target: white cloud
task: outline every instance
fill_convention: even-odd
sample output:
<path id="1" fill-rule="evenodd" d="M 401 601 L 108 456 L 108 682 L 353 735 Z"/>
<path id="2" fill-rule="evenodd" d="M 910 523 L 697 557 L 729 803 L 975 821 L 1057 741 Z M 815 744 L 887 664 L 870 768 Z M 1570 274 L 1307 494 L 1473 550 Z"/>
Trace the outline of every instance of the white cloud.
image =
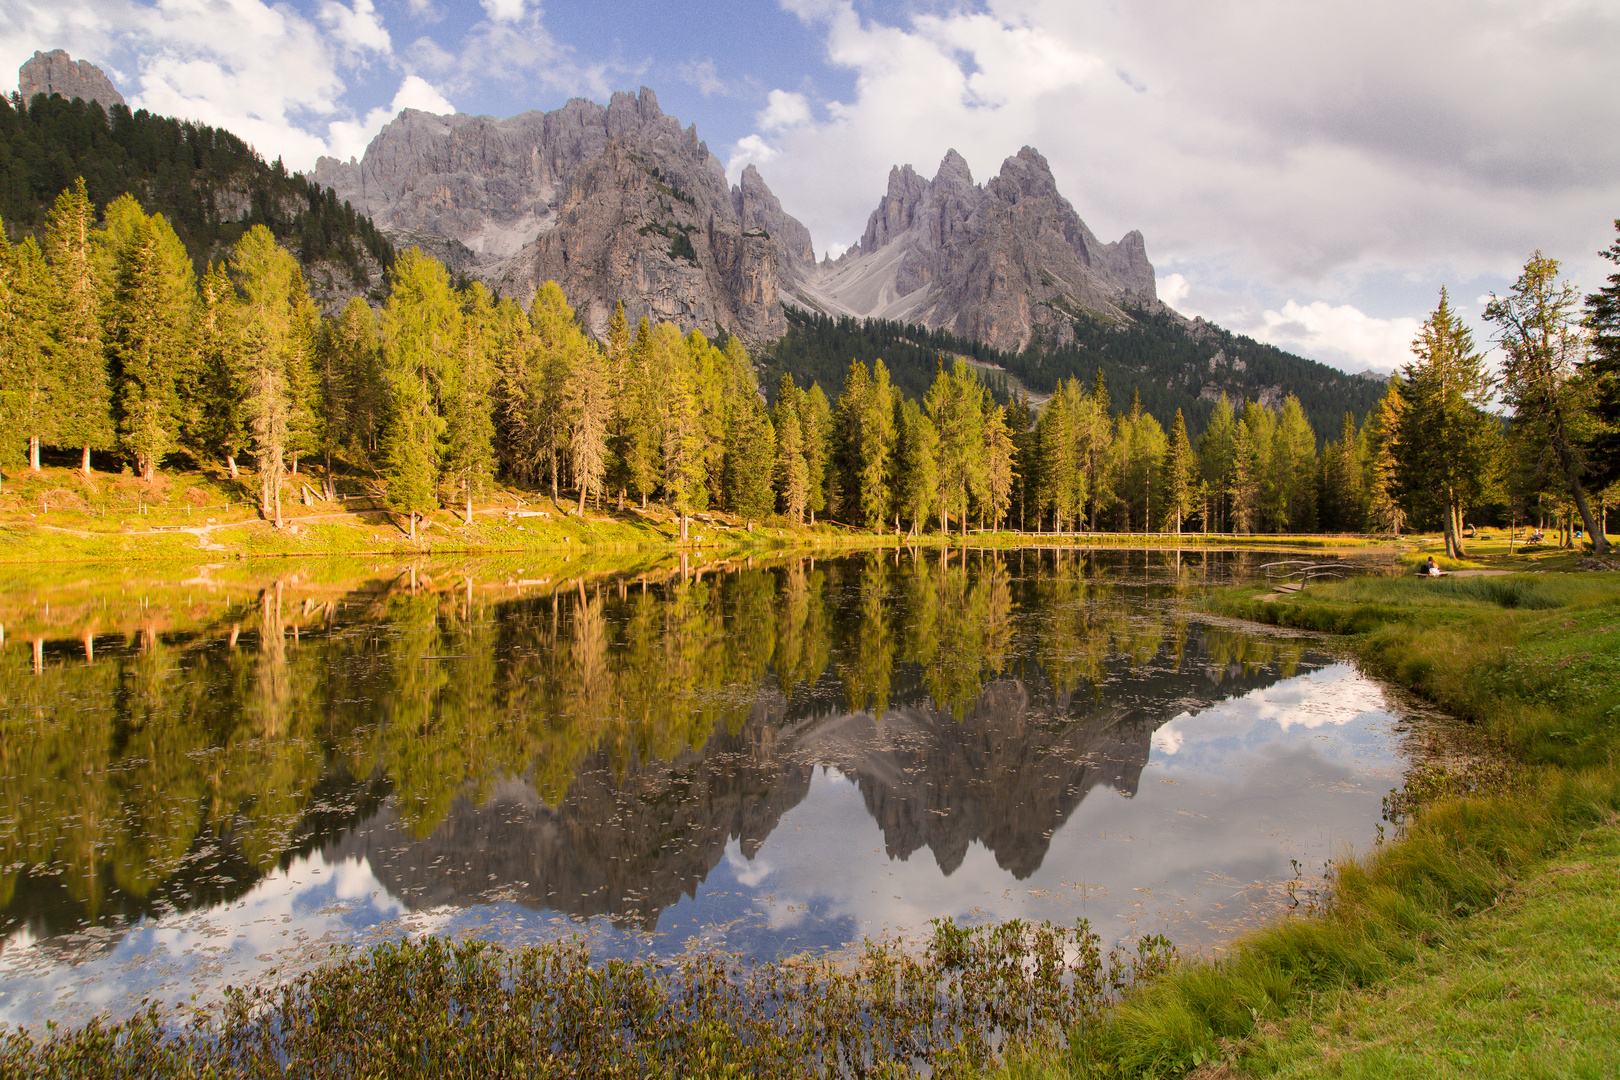
<path id="1" fill-rule="evenodd" d="M 359 121 L 336 121 L 329 125 L 327 142 L 329 155 L 342 160 L 362 155 L 372 138 L 403 109 L 410 108 L 443 115 L 456 112 L 455 107 L 429 83 L 417 76 L 412 75 L 405 78 L 390 105 L 371 110 Z"/>
<path id="2" fill-rule="evenodd" d="M 1405 317 L 1389 319 L 1372 318 L 1351 305 L 1332 306 L 1320 300 L 1303 305 L 1291 299 L 1279 310 L 1265 310 L 1259 324 L 1245 329 L 1255 338 L 1349 369 L 1360 362 L 1384 374 L 1410 360 L 1410 346 L 1419 329 L 1420 320 Z"/>
<path id="3" fill-rule="evenodd" d="M 699 61 L 689 61 L 678 66 L 677 77 L 683 82 L 696 88 L 705 97 L 726 93 L 729 89 L 725 81 L 719 77 L 716 62 L 712 58 Z"/>
<path id="4" fill-rule="evenodd" d="M 1613 57 L 1620 49 L 1620 8 L 1606 0 L 1567 0 L 1528 7 L 1505 0 L 1440 0 L 1420 7 L 1384 0 L 1346 7 L 1259 0 L 1236 6 L 1187 0 L 1139 6 L 1100 0 L 987 0 L 987 12 L 913 16 L 891 25 L 861 15 L 848 0 L 782 0 L 783 6 L 823 32 L 828 61 L 854 75 L 854 91 L 836 100 L 812 100 L 826 121 L 779 132 L 757 125 L 760 142 L 736 144 L 732 168 L 756 160 L 762 144 L 776 153 L 766 178 L 823 247 L 838 247 L 859 234 L 893 164 L 909 162 L 927 175 L 949 146 L 961 151 L 982 178 L 1025 143 L 1040 147 L 1077 210 L 1105 240 L 1141 227 L 1153 257 L 1185 271 L 1218 261 L 1242 289 L 1391 316 L 1425 310 L 1439 284 L 1510 278 L 1535 247 L 1565 257 L 1571 276 L 1595 280 L 1620 194 L 1620 142 L 1590 134 L 1620 129 L 1620 98 L 1612 89 Z M 1371 275 L 1410 270 L 1409 288 L 1375 297 L 1362 291 Z M 1392 351 L 1386 342 L 1370 361 L 1387 365 Z"/>
<path id="5" fill-rule="evenodd" d="M 334 0 L 324 0 L 319 11 L 320 21 L 329 28 L 337 41 L 358 52 L 365 51 L 387 54 L 393 50 L 389 33 L 383 26 L 371 0 L 355 0 L 352 9 Z"/>
<path id="6" fill-rule="evenodd" d="M 1159 299 L 1174 309 L 1190 295 L 1190 286 L 1186 278 L 1181 273 L 1172 273 L 1159 278 L 1157 285 L 1157 290 Z"/>
<path id="7" fill-rule="evenodd" d="M 499 22 L 515 22 L 521 19 L 525 13 L 526 4 L 524 0 L 480 0 L 480 4 L 490 19 Z"/>
<path id="8" fill-rule="evenodd" d="M 803 94 L 774 89 L 768 93 L 767 106 L 756 115 L 756 123 L 766 131 L 779 131 L 812 123 L 812 118 L 809 103 Z"/>

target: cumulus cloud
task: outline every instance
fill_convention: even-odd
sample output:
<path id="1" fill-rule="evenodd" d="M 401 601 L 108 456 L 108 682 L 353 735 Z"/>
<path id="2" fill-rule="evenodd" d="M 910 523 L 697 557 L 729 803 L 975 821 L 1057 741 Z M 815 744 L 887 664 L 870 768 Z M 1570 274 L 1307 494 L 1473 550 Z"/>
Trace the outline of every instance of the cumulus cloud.
<path id="1" fill-rule="evenodd" d="M 1612 58 L 1620 48 L 1620 8 L 1603 0 L 1565 0 L 1549 5 L 1443 0 L 1420 7 L 1384 0 L 1349 7 L 1268 0 L 1213 6 L 1193 0 L 1126 6 L 1102 0 L 988 0 L 985 11 L 917 15 L 891 23 L 863 16 L 848 0 L 783 0 L 783 6 L 822 31 L 828 62 L 854 74 L 854 91 L 836 100 L 812 101 L 823 121 L 780 131 L 760 123 L 732 152 L 731 167 L 770 162 L 767 180 L 823 247 L 839 248 L 858 234 L 893 164 L 909 162 L 928 175 L 948 147 L 961 150 L 981 180 L 1026 142 L 1042 149 L 1079 213 L 1106 239 L 1141 227 L 1154 257 L 1174 264 L 1191 282 L 1207 269 L 1255 284 L 1280 325 L 1298 322 L 1279 301 L 1291 297 L 1308 313 L 1301 336 L 1322 341 L 1334 323 L 1374 367 L 1388 368 L 1405 324 L 1392 317 L 1426 309 L 1439 283 L 1507 278 L 1537 246 L 1563 256 L 1576 278 L 1594 275 L 1620 196 L 1620 142 L 1591 134 L 1620 129 L 1620 98 L 1612 89 Z M 1366 280 L 1391 268 L 1410 276 L 1406 295 L 1373 297 Z"/>
<path id="2" fill-rule="evenodd" d="M 355 0 L 352 8 L 331 0 L 326 0 L 319 8 L 319 20 L 330 30 L 335 41 L 357 52 L 376 52 L 386 54 L 393 50 L 389 33 L 383 26 L 371 0 Z"/>
<path id="3" fill-rule="evenodd" d="M 376 134 L 403 109 L 410 108 L 443 115 L 456 112 L 455 107 L 432 85 L 418 76 L 412 75 L 406 77 L 389 105 L 371 110 L 359 121 L 335 121 L 329 125 L 327 143 L 329 155 L 341 159 L 358 158 Z"/>
<path id="4" fill-rule="evenodd" d="M 780 131 L 808 124 L 812 121 L 809 103 L 804 95 L 776 89 L 768 94 L 766 107 L 757 114 L 756 121 L 761 128 L 767 131 Z"/>
<path id="5" fill-rule="evenodd" d="M 480 0 L 480 4 L 490 19 L 499 22 L 516 22 L 524 16 L 526 5 L 524 0 Z"/>
<path id="6" fill-rule="evenodd" d="M 1371 317 L 1351 305 L 1332 306 L 1322 300 L 1303 305 L 1291 299 L 1280 310 L 1265 310 L 1259 325 L 1248 330 L 1257 339 L 1347 367 L 1362 361 L 1377 371 L 1386 374 L 1411 359 L 1410 346 L 1421 324 L 1417 318 L 1404 317 L 1385 319 Z"/>

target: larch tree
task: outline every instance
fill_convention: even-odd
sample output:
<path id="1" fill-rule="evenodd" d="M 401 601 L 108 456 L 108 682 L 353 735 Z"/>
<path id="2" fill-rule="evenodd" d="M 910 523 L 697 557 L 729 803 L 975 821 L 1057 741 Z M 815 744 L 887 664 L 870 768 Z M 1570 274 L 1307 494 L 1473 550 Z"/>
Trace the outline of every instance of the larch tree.
<path id="1" fill-rule="evenodd" d="M 485 286 L 476 281 L 460 295 L 461 306 L 453 352 L 443 371 L 441 396 L 444 425 L 443 473 L 462 494 L 466 525 L 473 524 L 473 499 L 488 487 L 493 478 L 495 464 L 492 343 L 494 332 L 494 304 Z"/>
<path id="2" fill-rule="evenodd" d="M 983 515 L 989 528 L 996 530 L 1000 528 L 1008 510 L 1017 476 L 1016 469 L 1016 445 L 1007 421 L 1007 413 L 1004 406 L 996 405 L 990 412 L 984 423 L 985 498 L 984 509 L 989 512 Z"/>
<path id="3" fill-rule="evenodd" d="M 1184 522 L 1198 506 L 1198 465 L 1189 438 L 1182 410 L 1178 408 L 1165 448 L 1164 460 L 1161 469 L 1165 496 L 1162 511 L 1165 523 L 1179 536 Z"/>
<path id="4" fill-rule="evenodd" d="M 625 427 L 621 440 L 621 451 L 627 483 L 645 512 L 650 497 L 657 486 L 660 473 L 662 440 L 661 421 L 661 389 L 669 373 L 656 369 L 653 351 L 653 337 L 649 320 L 642 318 L 630 346 L 629 364 L 621 406 Z"/>
<path id="5" fill-rule="evenodd" d="M 901 401 L 898 408 L 897 439 L 898 476 L 897 509 L 909 519 L 911 535 L 921 533 L 938 498 L 940 488 L 938 462 L 939 440 L 937 430 L 931 420 L 914 400 L 907 398 Z"/>
<path id="6" fill-rule="evenodd" d="M 1442 289 L 1439 303 L 1412 343 L 1413 359 L 1404 366 L 1402 423 L 1398 439 L 1401 486 L 1408 509 L 1439 519 L 1445 539 L 1448 557 L 1464 558 L 1463 517 L 1466 510 L 1482 500 L 1494 469 L 1498 434 L 1496 420 L 1485 411 L 1494 395 L 1494 382 L 1464 323 L 1451 311 L 1447 291 Z"/>
<path id="7" fill-rule="evenodd" d="M 1590 474 L 1585 446 L 1599 428 L 1592 410 L 1592 386 L 1589 380 L 1577 377 L 1586 359 L 1588 342 L 1574 314 L 1578 296 L 1572 284 L 1558 280 L 1559 262 L 1535 252 L 1507 297 L 1493 297 L 1483 316 L 1497 327 L 1496 341 L 1504 353 L 1502 386 L 1504 401 L 1515 410 L 1515 425 L 1527 428 L 1554 458 L 1585 528 L 1599 554 L 1609 551 L 1607 538 L 1598 527 L 1587 496 L 1586 481 Z"/>
<path id="8" fill-rule="evenodd" d="M 190 378 L 192 317 L 196 294 L 194 274 L 183 245 L 160 214 L 140 221 L 131 237 L 115 255 L 114 296 L 106 321 L 106 344 L 118 370 L 117 396 L 119 440 L 144 480 L 151 482 L 164 455 L 178 443 L 178 388 Z"/>
<path id="9" fill-rule="evenodd" d="M 1357 428 L 1353 414 L 1346 412 L 1343 418 L 1338 440 L 1328 445 L 1321 459 L 1321 504 L 1319 508 L 1320 525 L 1324 531 L 1361 531 L 1366 511 L 1363 484 L 1364 470 L 1363 461 L 1364 441 Z"/>
<path id="10" fill-rule="evenodd" d="M 81 448 L 81 471 L 89 475 L 92 451 L 110 449 L 114 440 L 111 413 L 111 395 L 100 313 L 104 297 L 110 294 L 111 276 L 100 279 L 95 241 L 95 213 L 82 178 L 58 197 L 47 218 L 44 249 L 51 265 L 52 285 L 49 313 L 55 407 L 54 439 L 62 445 Z"/>
<path id="11" fill-rule="evenodd" d="M 578 511 L 583 515 L 587 494 L 593 491 L 600 495 L 609 464 L 609 430 L 613 415 L 612 387 L 603 352 L 592 342 L 582 341 L 576 361 L 572 366 L 564 394 L 564 405 L 568 419 L 569 457 L 571 472 L 578 489 Z"/>
<path id="12" fill-rule="evenodd" d="M 702 406 L 691 354 L 678 329 L 672 323 L 660 323 L 651 330 L 649 353 L 651 370 L 662 375 L 660 384 L 663 484 L 666 502 L 679 516 L 680 538 L 683 543 L 688 539 L 690 514 L 707 508 L 708 491 Z"/>
<path id="13" fill-rule="evenodd" d="M 1387 389 L 1367 424 L 1367 450 L 1363 484 L 1365 489 L 1370 523 L 1374 528 L 1399 534 L 1405 522 L 1405 513 L 1400 503 L 1400 468 L 1399 439 L 1404 405 L 1403 382 L 1398 372 L 1391 376 Z"/>
<path id="14" fill-rule="evenodd" d="M 783 513 L 797 525 L 803 523 L 809 496 L 808 472 L 805 461 L 802 429 L 796 402 L 784 393 L 778 395 L 775 429 L 777 448 L 775 472 Z M 791 384 L 791 375 L 783 374 L 784 389 Z"/>
<path id="15" fill-rule="evenodd" d="M 810 524 L 814 525 L 816 513 L 825 511 L 830 501 L 828 492 L 830 448 L 833 421 L 831 406 L 819 383 L 812 382 L 799 400 L 801 429 L 804 442 L 808 489 L 807 507 Z"/>
<path id="16" fill-rule="evenodd" d="M 1269 486 L 1274 494 L 1271 509 L 1273 531 L 1310 532 L 1317 528 L 1317 476 L 1316 437 L 1297 397 L 1289 393 L 1277 417 L 1270 448 Z"/>
<path id="17" fill-rule="evenodd" d="M 861 403 L 858 419 L 857 476 L 861 521 L 881 533 L 888 514 L 894 436 L 894 394 L 888 371 L 882 360 L 878 358 L 874 363 L 871 379 Z"/>
<path id="18" fill-rule="evenodd" d="M 233 249 L 230 269 L 239 293 L 239 351 L 234 369 L 237 392 L 252 438 L 260 495 L 260 515 L 282 527 L 281 495 L 291 404 L 287 383 L 289 353 L 301 347 L 294 312 L 307 300 L 304 281 L 295 258 L 277 244 L 269 229 L 261 225 L 250 228 Z"/>
<path id="19" fill-rule="evenodd" d="M 939 434 L 939 471 L 942 489 L 956 505 L 961 534 L 966 539 L 969 500 L 982 497 L 985 479 L 983 439 L 985 389 L 977 376 L 962 359 L 957 358 L 950 373 L 940 367 L 925 399 L 925 404 Z M 942 507 L 942 523 L 945 532 L 949 533 L 948 510 Z"/>
<path id="20" fill-rule="evenodd" d="M 383 366 L 388 395 L 388 417 L 382 444 L 388 503 L 396 512 L 409 516 L 409 534 L 414 541 L 420 516 L 438 507 L 437 489 L 445 424 L 438 407 L 446 375 L 446 359 L 453 355 L 461 336 L 461 311 L 444 267 L 413 248 L 401 255 L 391 271 L 392 291 L 383 313 Z"/>
<path id="21" fill-rule="evenodd" d="M 530 319 L 533 332 L 533 352 L 526 375 L 524 395 L 528 410 L 525 419 L 530 453 L 540 468 L 548 473 L 553 501 L 559 497 L 559 477 L 568 452 L 567 391 L 574 367 L 582 361 L 586 342 L 572 309 L 558 283 L 548 280 L 538 290 L 530 307 Z"/>
<path id="22" fill-rule="evenodd" d="M 1198 441 L 1197 448 L 1204 487 L 1206 504 L 1202 517 L 1205 532 L 1230 530 L 1230 476 L 1235 462 L 1235 415 L 1229 398 L 1223 391 L 1218 398 L 1210 419 Z"/>
<path id="23" fill-rule="evenodd" d="M 25 432 L 20 422 L 23 405 L 29 354 L 40 352 L 40 342 L 30 340 L 37 337 L 37 324 L 28 318 L 26 309 L 19 306 L 16 293 L 17 263 L 15 250 L 0 227 L 0 491 L 3 491 L 4 475 L 27 459 L 21 449 L 24 445 Z"/>
<path id="24" fill-rule="evenodd" d="M 728 454 L 730 481 L 728 485 L 733 510 L 748 519 L 763 518 L 774 508 L 775 494 L 772 485 L 773 468 L 777 455 L 777 437 L 770 416 L 757 396 L 749 396 L 737 402 L 738 419 L 733 423 Z M 798 455 L 801 469 L 799 482 L 802 483 L 802 450 Z"/>
<path id="25" fill-rule="evenodd" d="M 1063 533 L 1066 525 L 1083 514 L 1084 500 L 1083 494 L 1084 472 L 1080 469 L 1077 450 L 1078 438 L 1075 411 L 1075 399 L 1083 395 L 1074 380 L 1061 380 L 1055 390 L 1042 416 L 1038 429 L 1038 451 L 1041 463 L 1038 508 L 1038 518 L 1050 510 L 1054 533 Z"/>
<path id="26" fill-rule="evenodd" d="M 837 513 L 846 523 L 855 524 L 861 522 L 861 471 L 862 421 L 870 391 L 870 372 L 859 359 L 853 359 L 846 373 L 844 383 L 833 416 L 833 441 L 830 489 L 832 497 L 831 511 Z"/>
<path id="27" fill-rule="evenodd" d="M 617 303 L 609 322 L 607 338 L 604 344 L 604 369 L 607 374 L 613 408 L 608 437 L 609 462 L 607 483 L 617 494 L 618 509 L 622 511 L 630 480 L 627 458 L 631 450 L 629 440 L 633 427 L 631 413 L 633 406 L 630 398 L 633 370 L 631 356 L 632 338 L 622 301 Z"/>

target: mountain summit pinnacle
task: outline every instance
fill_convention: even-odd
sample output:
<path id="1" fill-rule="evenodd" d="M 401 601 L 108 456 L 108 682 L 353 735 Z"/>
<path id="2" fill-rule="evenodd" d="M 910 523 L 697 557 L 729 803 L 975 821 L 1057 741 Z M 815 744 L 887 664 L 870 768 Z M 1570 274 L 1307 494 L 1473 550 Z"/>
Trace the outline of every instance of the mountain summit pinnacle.
<path id="1" fill-rule="evenodd" d="M 124 105 L 125 101 L 104 72 L 97 66 L 85 60 L 73 61 L 65 50 L 57 49 L 47 53 L 37 52 L 19 68 L 19 88 L 22 99 L 27 103 L 35 94 L 59 95 L 68 100 L 78 99 L 97 102 L 105 109 L 115 104 Z"/>

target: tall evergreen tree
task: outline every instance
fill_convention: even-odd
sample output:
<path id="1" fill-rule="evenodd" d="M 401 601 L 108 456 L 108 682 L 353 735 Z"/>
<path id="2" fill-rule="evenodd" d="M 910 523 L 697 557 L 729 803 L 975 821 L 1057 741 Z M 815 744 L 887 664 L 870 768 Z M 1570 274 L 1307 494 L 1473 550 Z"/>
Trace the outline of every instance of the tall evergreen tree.
<path id="1" fill-rule="evenodd" d="M 1559 262 L 1536 252 L 1529 261 L 1507 297 L 1493 297 L 1483 316 L 1498 327 L 1496 339 L 1504 354 L 1503 381 L 1504 401 L 1515 410 L 1515 424 L 1534 432 L 1538 443 L 1552 456 L 1597 553 L 1604 554 L 1610 549 L 1606 536 L 1599 530 L 1587 496 L 1586 483 L 1590 475 L 1585 446 L 1599 428 L 1592 411 L 1592 383 L 1577 377 L 1579 367 L 1586 361 L 1587 341 L 1574 315 L 1578 297 L 1573 285 L 1558 280 Z"/>
<path id="2" fill-rule="evenodd" d="M 990 411 L 984 425 L 984 512 L 981 516 L 992 530 L 999 529 L 1008 509 L 1017 477 L 1016 468 L 1016 445 L 1007 421 L 1007 413 L 1004 406 L 996 405 Z"/>
<path id="3" fill-rule="evenodd" d="M 16 294 L 17 268 L 16 253 L 0 226 L 0 491 L 3 491 L 5 474 L 27 459 L 20 449 L 24 444 L 25 430 L 20 421 L 24 402 L 30 351 L 36 354 L 40 351 L 38 344 L 27 340 L 37 333 L 36 326 L 19 307 Z"/>
<path id="4" fill-rule="evenodd" d="M 1182 411 L 1178 408 L 1166 446 L 1161 472 L 1164 484 L 1163 520 L 1177 535 L 1181 535 L 1183 522 L 1193 513 L 1198 504 L 1198 466 L 1188 435 Z"/>
<path id="5" fill-rule="evenodd" d="M 1605 285 L 1585 298 L 1584 322 L 1591 334 L 1589 355 L 1582 367 L 1582 376 L 1590 387 L 1592 411 L 1597 422 L 1589 442 L 1589 461 L 1594 471 L 1596 485 L 1620 483 L 1620 269 L 1607 277 Z M 1620 267 L 1620 240 L 1599 255 Z M 1620 233 L 1620 218 L 1614 225 Z M 1601 521 L 1598 531 L 1605 532 Z"/>
<path id="6" fill-rule="evenodd" d="M 728 452 L 729 490 L 732 510 L 750 519 L 764 517 L 773 510 L 775 499 L 772 483 L 773 469 L 778 453 L 777 436 L 763 402 L 755 394 L 737 401 L 738 419 L 733 423 Z M 802 470 L 802 451 L 797 455 Z"/>
<path id="7" fill-rule="evenodd" d="M 564 406 L 568 420 L 569 456 L 571 473 L 578 488 L 578 511 L 583 514 L 587 493 L 594 491 L 599 499 L 609 463 L 609 430 L 613 417 L 611 383 L 603 352 L 589 341 L 583 341 L 569 375 L 564 394 Z"/>
<path id="8" fill-rule="evenodd" d="M 466 525 L 473 524 L 473 498 L 487 488 L 494 474 L 493 386 L 496 378 L 493 367 L 494 303 L 482 283 L 475 282 L 460 294 L 461 310 L 452 363 L 446 366 L 441 393 L 445 428 L 443 464 L 444 474 L 463 495 Z"/>
<path id="9" fill-rule="evenodd" d="M 295 258 L 278 245 L 267 228 L 255 225 L 246 232 L 233 250 L 231 268 L 241 299 L 238 311 L 241 320 L 240 345 L 235 374 L 238 393 L 253 441 L 260 492 L 260 516 L 282 526 L 281 492 L 290 415 L 292 408 L 286 379 L 291 353 L 303 347 L 294 313 L 308 300 L 303 278 Z"/>
<path id="10" fill-rule="evenodd" d="M 894 397 L 888 371 L 882 360 L 874 361 L 872 377 L 860 409 L 858 431 L 858 486 L 862 522 L 881 532 L 888 514 L 894 438 Z"/>
<path id="11" fill-rule="evenodd" d="M 897 442 L 897 511 L 909 519 L 911 534 L 917 534 L 922 531 L 938 498 L 940 488 L 938 462 L 939 438 L 934 424 L 913 399 L 905 398 L 898 403 Z"/>
<path id="12" fill-rule="evenodd" d="M 153 481 L 161 458 L 178 443 L 178 387 L 190 379 L 192 311 L 197 293 L 191 263 L 179 239 L 160 215 L 141 221 L 124 248 L 116 253 L 114 295 L 106 323 L 107 344 L 118 370 L 118 409 L 120 441 L 144 480 Z"/>
<path id="13" fill-rule="evenodd" d="M 413 248 L 401 255 L 391 271 L 392 293 L 383 311 L 383 359 L 388 398 L 388 418 L 382 445 L 388 504 L 397 512 L 408 515 L 411 539 L 415 540 L 418 517 L 438 506 L 437 489 L 444 422 L 439 411 L 439 397 L 444 388 L 446 358 L 453 355 L 461 336 L 461 312 L 444 267 Z"/>
<path id="14" fill-rule="evenodd" d="M 92 450 L 111 448 L 114 439 L 111 412 L 111 393 L 103 344 L 100 311 L 104 295 L 110 292 L 111 276 L 98 280 L 94 240 L 95 214 L 82 177 L 58 197 L 47 219 L 44 248 L 51 264 L 53 284 L 49 316 L 52 355 L 53 439 L 61 445 L 81 448 L 81 470 L 89 475 Z"/>
<path id="15" fill-rule="evenodd" d="M 1230 506 L 1231 474 L 1235 465 L 1236 438 L 1234 409 L 1223 391 L 1217 401 L 1209 423 L 1197 443 L 1206 502 L 1203 518 L 1205 531 L 1230 531 Z"/>
<path id="16" fill-rule="evenodd" d="M 28 468 L 38 471 L 40 441 L 50 439 L 57 426 L 61 387 L 47 334 L 52 282 L 45 257 L 30 235 L 14 248 L 7 246 L 6 257 L 8 318 L 6 348 L 8 372 L 5 393 L 9 401 L 6 429 L 7 438 L 19 440 L 27 447 Z"/>
<path id="17" fill-rule="evenodd" d="M 785 373 L 782 377 L 784 392 L 779 394 L 776 409 L 775 435 L 777 440 L 775 474 L 783 512 L 796 524 L 803 523 L 809 496 L 808 470 L 805 462 L 803 434 L 795 395 L 786 392 L 793 386 L 791 375 Z"/>
<path id="18" fill-rule="evenodd" d="M 940 368 L 924 402 L 939 434 L 939 470 L 942 492 L 956 506 L 962 537 L 966 537 L 969 500 L 982 498 L 985 480 L 984 443 L 983 435 L 985 390 L 977 375 L 961 358 L 957 358 L 950 373 Z M 942 530 L 949 533 L 948 510 L 942 506 Z"/>
<path id="19" fill-rule="evenodd" d="M 1398 372 L 1391 376 L 1386 392 L 1366 424 L 1368 445 L 1364 477 L 1370 523 L 1374 528 L 1399 534 L 1404 524 L 1405 513 L 1400 504 L 1400 468 L 1399 441 L 1404 404 L 1403 383 Z"/>
<path id="20" fill-rule="evenodd" d="M 223 263 L 211 264 L 200 283 L 194 326 L 194 355 L 182 400 L 181 442 L 198 462 L 214 455 L 225 461 L 232 480 L 239 476 L 237 459 L 252 443 L 237 374 L 243 346 L 236 288 Z"/>
<path id="21" fill-rule="evenodd" d="M 829 465 L 833 421 L 831 406 L 819 383 L 812 382 L 800 400 L 800 421 L 804 442 L 808 489 L 807 507 L 810 523 L 814 524 L 816 514 L 822 512 L 828 507 L 830 498 L 829 485 L 831 472 Z"/>
<path id="22" fill-rule="evenodd" d="M 1494 383 L 1481 355 L 1475 351 L 1470 330 L 1452 312 L 1446 290 L 1442 289 L 1439 303 L 1412 344 L 1413 358 L 1404 368 L 1402 425 L 1398 437 L 1401 488 L 1408 509 L 1440 520 L 1449 557 L 1460 558 L 1464 556 L 1463 514 L 1483 498 L 1495 463 L 1498 425 L 1485 410 L 1494 393 Z"/>

